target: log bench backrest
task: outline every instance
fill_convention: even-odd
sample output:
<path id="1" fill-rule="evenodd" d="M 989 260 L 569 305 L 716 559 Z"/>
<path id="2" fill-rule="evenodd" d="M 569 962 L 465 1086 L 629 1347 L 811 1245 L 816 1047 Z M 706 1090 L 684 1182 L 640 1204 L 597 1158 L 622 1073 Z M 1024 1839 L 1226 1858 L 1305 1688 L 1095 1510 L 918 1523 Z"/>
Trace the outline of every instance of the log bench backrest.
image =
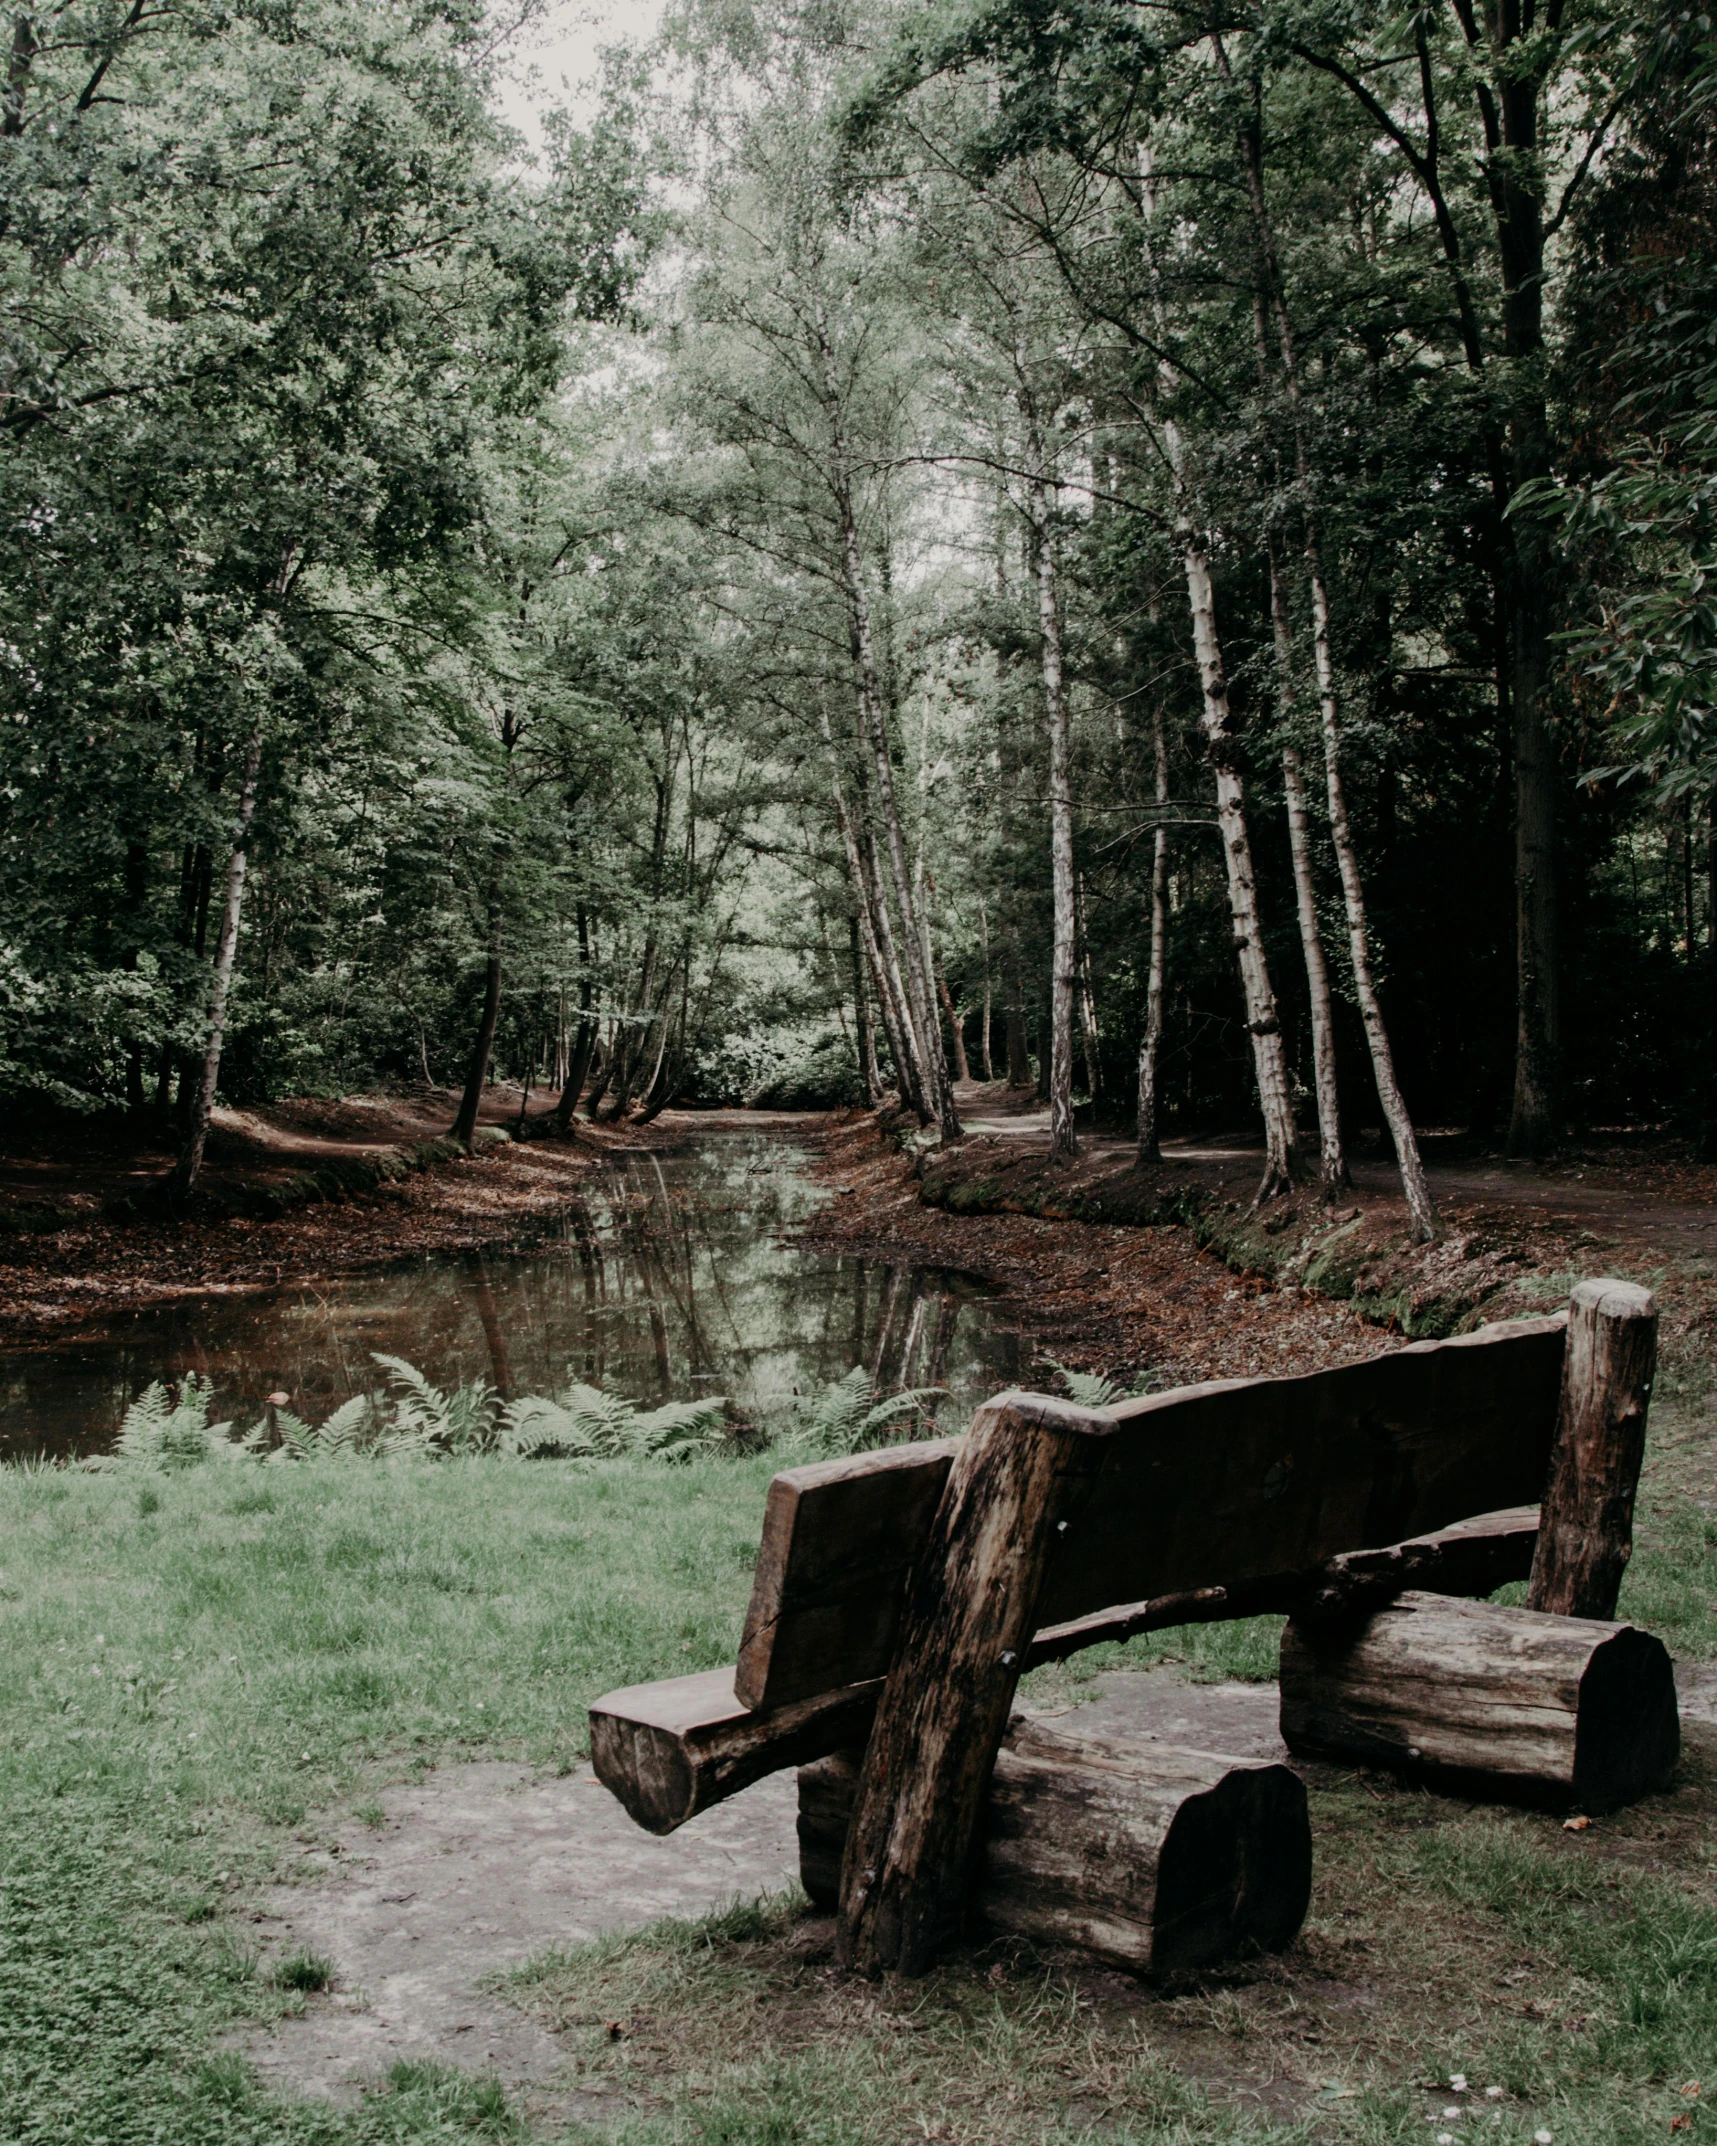
<path id="1" fill-rule="evenodd" d="M 1544 1486 L 1557 1421 L 1566 1315 L 1494 1325 L 1449 1341 L 1414 1344 L 1364 1361 L 1297 1377 L 1214 1381 L 1089 1412 L 1104 1449 L 1095 1476 L 1059 1536 L 1038 1618 L 1048 1626 L 1149 1597 L 1306 1571 L 1344 1553 L 1395 1544 L 1478 1514 L 1537 1501 Z M 905 1585 L 925 1542 L 952 1463 L 953 1441 L 943 1439 L 785 1471 L 773 1481 L 733 1690 L 746 1708 L 777 1707 L 885 1675 L 893 1655 Z"/>

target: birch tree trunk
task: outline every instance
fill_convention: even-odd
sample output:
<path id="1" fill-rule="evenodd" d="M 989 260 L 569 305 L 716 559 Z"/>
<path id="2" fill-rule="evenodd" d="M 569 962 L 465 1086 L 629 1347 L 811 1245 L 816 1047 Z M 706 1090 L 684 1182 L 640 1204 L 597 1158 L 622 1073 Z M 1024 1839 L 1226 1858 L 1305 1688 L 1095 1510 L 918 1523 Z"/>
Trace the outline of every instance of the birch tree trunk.
<path id="1" fill-rule="evenodd" d="M 859 916 L 856 908 L 849 917 L 850 961 L 852 970 L 859 1055 L 859 1068 L 869 1106 L 874 1109 L 882 1099 L 882 1083 L 875 1045 L 875 1035 L 862 944 Z"/>
<path id="2" fill-rule="evenodd" d="M 1185 570 L 1202 697 L 1201 726 L 1216 779 L 1218 815 L 1227 872 L 1230 912 L 1253 1049 L 1254 1068 L 1265 1126 L 1266 1167 L 1256 1198 L 1260 1202 L 1286 1191 L 1302 1172 L 1280 1023 L 1263 944 L 1241 773 L 1215 617 L 1214 592 L 1206 551 L 1183 503 L 1174 528 Z M 1183 448 L 1173 422 L 1164 425 L 1165 440 L 1184 501 Z"/>
<path id="3" fill-rule="evenodd" d="M 876 990 L 880 1012 L 903 1102 L 928 1124 L 932 1115 L 927 1102 L 917 1039 L 895 953 L 887 903 L 876 872 L 875 850 L 868 837 L 862 849 L 845 797 L 827 709 L 821 711 L 822 734 L 831 765 L 831 800 L 852 884 L 858 926 Z"/>
<path id="4" fill-rule="evenodd" d="M 1261 934 L 1244 790 L 1216 618 L 1213 583 L 1206 548 L 1195 517 L 1188 457 L 1178 423 L 1165 413 L 1160 420 L 1161 437 L 1176 502 L 1173 535 L 1184 569 L 1201 691 L 1201 729 L 1214 772 L 1232 925 L 1266 1139 L 1266 1166 L 1256 1197 L 1257 1203 L 1285 1192 L 1302 1172 L 1280 1024 Z M 1144 241 L 1160 347 L 1167 327 L 1150 233 L 1158 207 L 1149 144 L 1141 144 L 1138 158 L 1144 216 Z M 1165 357 L 1159 364 L 1159 384 L 1166 394 L 1177 386 L 1173 368 Z"/>
<path id="5" fill-rule="evenodd" d="M 248 858 L 248 832 L 253 816 L 262 745 L 261 727 L 253 731 L 247 745 L 232 849 L 229 857 L 210 999 L 207 1039 L 181 1152 L 166 1186 L 169 1200 L 176 1203 L 191 1194 L 200 1174 L 218 1081 L 224 1038 L 225 1013 L 240 927 Z"/>
<path id="6" fill-rule="evenodd" d="M 1075 897 L 1067 699 L 1065 690 L 1056 571 L 1045 487 L 1035 480 L 1032 487 L 1035 546 L 1035 571 L 1049 759 L 1053 910 L 1049 1089 L 1051 1157 L 1070 1160 L 1079 1153 L 1072 1108 L 1072 1032 L 1076 969 Z"/>
<path id="7" fill-rule="evenodd" d="M 1329 649 L 1327 607 L 1322 596 L 1321 574 L 1313 570 L 1314 652 L 1317 662 L 1323 725 L 1330 823 L 1344 891 L 1352 963 L 1380 1104 L 1394 1144 L 1415 1237 L 1424 1243 L 1436 1240 L 1437 1224 L 1413 1125 L 1396 1077 L 1390 1044 L 1371 968 L 1366 911 L 1356 852 L 1347 816 L 1340 762 L 1339 724 Z"/>
<path id="8" fill-rule="evenodd" d="M 1145 1167 L 1161 1163 L 1158 1080 L 1165 984 L 1168 856 L 1168 830 L 1164 819 L 1169 793 L 1167 741 L 1161 705 L 1153 707 L 1153 736 L 1155 769 L 1155 797 L 1159 815 L 1154 833 L 1151 908 L 1151 933 L 1145 1026 L 1138 1067 L 1138 1162 Z"/>
<path id="9" fill-rule="evenodd" d="M 857 713 L 861 741 L 870 753 L 874 769 L 875 794 L 904 948 L 903 975 L 919 1052 L 925 1104 L 945 1139 L 959 1138 L 960 1127 L 941 1036 L 934 989 L 924 957 L 924 932 L 914 895 L 896 789 L 859 534 L 850 481 L 851 462 L 830 345 L 820 331 L 825 405 L 834 465 L 831 487 L 840 527 L 841 551 L 857 680 Z M 883 939 L 886 914 L 878 920 L 878 939 Z"/>
<path id="10" fill-rule="evenodd" d="M 1291 630 L 1273 536 L 1267 546 L 1279 704 L 1284 727 L 1283 776 L 1300 933 L 1308 981 L 1316 1093 L 1320 1134 L 1320 1176 L 1325 1200 L 1332 1203 L 1351 1181 L 1343 1146 L 1336 1070 L 1331 993 L 1318 920 L 1305 790 L 1298 749 L 1285 735 L 1293 712 Z"/>
<path id="11" fill-rule="evenodd" d="M 1314 666 L 1318 686 L 1332 836 L 1342 882 L 1352 964 L 1381 1108 L 1395 1148 L 1415 1237 L 1422 1242 L 1435 1241 L 1437 1225 L 1413 1126 L 1401 1092 L 1370 962 L 1368 923 L 1361 876 L 1346 811 L 1340 764 L 1340 717 L 1330 636 L 1330 611 L 1317 518 L 1310 502 L 1310 467 L 1297 353 L 1264 185 L 1261 142 L 1255 124 L 1241 128 L 1243 162 L 1269 300 L 1274 317 L 1295 439 L 1297 477 L 1305 497 L 1305 551 L 1312 606 Z M 1232 79 L 1221 38 L 1212 39 L 1223 77 Z M 1523 1024 L 1520 1064 L 1525 1066 L 1528 1055 Z"/>

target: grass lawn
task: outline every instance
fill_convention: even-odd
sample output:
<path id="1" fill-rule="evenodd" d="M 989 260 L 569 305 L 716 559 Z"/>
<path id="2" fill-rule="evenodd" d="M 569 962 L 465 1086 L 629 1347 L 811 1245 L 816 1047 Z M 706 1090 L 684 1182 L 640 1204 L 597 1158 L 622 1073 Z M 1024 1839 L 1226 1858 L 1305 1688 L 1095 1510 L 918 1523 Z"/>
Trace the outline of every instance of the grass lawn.
<path id="1" fill-rule="evenodd" d="M 729 1660 L 746 1596 L 769 1458 L 665 1468 L 644 1463 L 212 1464 L 173 1476 L 0 1470 L 0 1794 L 0 2140 L 74 2146 L 463 2141 L 524 2135 L 496 2089 L 453 2073 L 404 2067 L 355 2113 L 273 2100 L 220 2044 L 224 2031 L 306 2000 L 263 1976 L 235 1901 L 258 1888 L 321 1808 L 358 1809 L 380 1784 L 479 1753 L 563 1767 L 584 1749 L 584 1704 L 603 1688 Z M 1547 1817 L 1480 1810 L 1333 1770 L 1313 1783 L 1318 1872 L 1308 1933 L 1288 1957 L 1161 1992 L 991 1947 L 900 1990 L 856 1988 L 830 1971 L 827 1925 L 782 1902 L 542 1959 L 515 1977 L 509 1994 L 559 2028 L 590 2085 L 619 2081 L 639 2110 L 609 2136 L 641 2146 L 859 2146 L 859 2142 L 1291 2138 L 1434 2141 L 1446 2132 L 1523 2146 L 1542 2128 L 1561 2146 L 1698 2136 L 1717 2116 L 1717 1930 L 1711 1763 L 1696 1752 L 1673 1794 L 1575 1835 Z M 1710 1442 L 1670 1415 L 1655 1440 L 1629 1607 L 1687 1659 L 1717 1656 L 1717 1527 L 1707 1509 Z M 1270 1673 L 1269 1625 L 1158 1635 L 1108 1659 L 1186 1658 L 1191 1674 Z"/>

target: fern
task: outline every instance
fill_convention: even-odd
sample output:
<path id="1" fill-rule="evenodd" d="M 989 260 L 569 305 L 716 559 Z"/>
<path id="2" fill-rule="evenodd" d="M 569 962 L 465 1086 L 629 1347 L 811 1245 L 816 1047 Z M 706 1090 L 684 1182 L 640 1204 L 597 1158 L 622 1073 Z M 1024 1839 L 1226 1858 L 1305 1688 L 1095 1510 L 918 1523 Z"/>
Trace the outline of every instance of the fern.
<path id="1" fill-rule="evenodd" d="M 679 1461 L 710 1448 L 726 1434 L 726 1397 L 669 1403 L 647 1412 L 623 1398 L 581 1382 L 573 1382 L 558 1397 L 529 1396 L 511 1404 L 501 1413 L 500 1442 L 503 1449 L 522 1457 L 612 1458 L 637 1456 Z"/>
<path id="2" fill-rule="evenodd" d="M 878 1399 L 874 1379 L 863 1366 L 857 1366 L 801 1408 L 796 1424 L 775 1441 L 780 1452 L 811 1457 L 834 1457 L 859 1451 L 907 1417 L 928 1415 L 925 1402 L 943 1396 L 945 1389 L 930 1387 L 898 1390 Z"/>
<path id="3" fill-rule="evenodd" d="M 485 1381 L 477 1380 L 445 1392 L 432 1386 L 424 1374 L 404 1359 L 374 1351 L 372 1359 L 384 1368 L 395 1391 L 382 1442 L 389 1456 L 403 1456 L 415 1452 L 471 1453 L 491 1450 L 495 1446 L 500 1409 L 498 1398 Z"/>
<path id="4" fill-rule="evenodd" d="M 144 1467 L 171 1472 L 199 1465 L 215 1457 L 232 1457 L 244 1450 L 231 1439 L 231 1422 L 208 1423 L 212 1385 L 194 1372 L 186 1374 L 175 1394 L 163 1381 L 154 1382 L 127 1408 L 113 1454 L 106 1457 L 107 1466 Z"/>
<path id="5" fill-rule="evenodd" d="M 1092 1409 L 1103 1409 L 1123 1400 L 1141 1397 L 1154 1389 L 1158 1374 L 1148 1371 L 1131 1387 L 1103 1374 L 1081 1372 L 1070 1368 L 1053 1359 L 1045 1359 L 1066 1385 L 1070 1398 L 1079 1406 Z"/>
<path id="6" fill-rule="evenodd" d="M 414 1434 L 396 1431 L 367 1395 L 358 1395 L 344 1402 L 318 1427 L 286 1409 L 277 1407 L 247 1435 L 243 1447 L 256 1458 L 271 1462 L 298 1461 L 321 1458 L 415 1457 L 425 1451 L 425 1442 Z"/>

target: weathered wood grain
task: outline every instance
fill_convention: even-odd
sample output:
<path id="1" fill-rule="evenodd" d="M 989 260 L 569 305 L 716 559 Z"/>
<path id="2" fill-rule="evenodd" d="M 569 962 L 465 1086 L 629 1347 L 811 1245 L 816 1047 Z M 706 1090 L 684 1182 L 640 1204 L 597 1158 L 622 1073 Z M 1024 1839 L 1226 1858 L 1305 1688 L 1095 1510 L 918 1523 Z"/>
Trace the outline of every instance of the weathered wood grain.
<path id="1" fill-rule="evenodd" d="M 1158 1974 L 1204 1967 L 1252 1950 L 1280 1950 L 1298 1934 L 1310 1898 L 1312 1848 L 1304 1786 L 1288 1768 L 1126 1738 L 1097 1738 L 1016 1716 L 995 1762 L 986 1805 L 983 1848 L 971 1904 L 974 1922 L 1043 1944 L 1069 1945 L 1138 1974 Z M 859 1756 L 846 1751 L 800 1771 L 801 1880 L 814 1902 L 833 1906 L 859 1778 Z"/>
<path id="2" fill-rule="evenodd" d="M 590 1709 L 594 1769 L 639 1823 L 661 1834 L 763 1775 L 866 1740 L 882 1680 L 762 1711 L 743 1708 L 735 1696 L 732 1672 L 718 1670 L 607 1694 Z M 1182 1624 L 1332 1605 L 1377 1605 L 1410 1584 L 1435 1591 L 1482 1595 L 1528 1574 L 1535 1535 L 1535 1508 L 1523 1508 L 1470 1521 L 1403 1545 L 1336 1558 L 1311 1574 L 1229 1588 L 1220 1585 L 1128 1605 L 1036 1633 L 1025 1651 L 1025 1669 L 1065 1658 L 1084 1647 Z"/>
<path id="3" fill-rule="evenodd" d="M 1528 1602 L 1537 1609 L 1571 1617 L 1613 1617 L 1622 1578 L 1632 1550 L 1632 1522 L 1656 1358 L 1657 1305 L 1649 1290 L 1622 1281 L 1584 1281 L 1572 1291 L 1557 1434 L 1544 1496 L 1544 1516 Z"/>
<path id="4" fill-rule="evenodd" d="M 959 1449 L 902 1611 L 895 1653 L 866 1750 L 844 1864 L 837 1946 L 843 1963 L 862 1973 L 921 1972 L 960 1927 L 991 1768 L 1007 1721 L 1057 1535 L 1082 1511 L 1114 1429 L 1101 1413 L 1013 1393 L 979 1408 Z"/>
<path id="5" fill-rule="evenodd" d="M 734 1696 L 732 1671 L 725 1669 L 618 1690 L 596 1701 L 589 1710 L 592 1769 L 640 1827 L 665 1835 L 702 1810 L 768 1774 L 865 1740 L 881 1689 L 880 1680 L 764 1712 L 744 1708 Z"/>
<path id="6" fill-rule="evenodd" d="M 1659 1641 L 1625 1624 L 1563 1617 L 1413 1592 L 1367 1619 L 1296 1618 L 1284 1630 L 1281 1658 L 1282 1737 L 1295 1754 L 1360 1760 L 1423 1775 L 1450 1787 L 1603 1811 L 1665 1786 L 1680 1752 L 1673 1664 Z"/>
<path id="7" fill-rule="evenodd" d="M 1410 1586 L 1445 1594 L 1483 1596 L 1508 1583 L 1529 1577 L 1537 1535 L 1537 1507 L 1524 1506 L 1473 1518 L 1394 1546 L 1341 1554 L 1310 1572 L 1217 1584 L 1116 1607 L 1037 1631 L 1027 1652 L 1027 1670 L 1068 1656 L 1087 1647 L 1187 1624 L 1300 1611 L 1383 1606 Z"/>
<path id="8" fill-rule="evenodd" d="M 905 1586 L 926 1538 L 953 1459 L 952 1439 L 899 1446 L 784 1471 L 773 1479 L 767 1496 L 763 1532 L 734 1681 L 736 1695 L 749 1707 L 774 1707 L 886 1671 Z M 844 1673 L 850 1662 L 876 1664 L 855 1678 Z"/>
<path id="9" fill-rule="evenodd" d="M 1563 1316 L 1496 1325 L 1452 1341 L 1416 1344 L 1358 1363 L 1294 1378 L 1218 1381 L 1093 1412 L 1111 1431 L 1099 1487 L 1058 1543 L 1041 1611 L 1043 1624 L 1070 1624 L 1098 1612 L 1220 1585 L 1282 1582 L 1338 1555 L 1393 1545 L 1476 1514 L 1537 1500 L 1547 1471 L 1560 1394 Z M 772 1488 L 742 1648 L 738 1687 L 748 1705 L 775 1705 L 888 1672 L 909 1572 L 922 1550 L 950 1462 L 947 1441 L 786 1472 Z"/>

